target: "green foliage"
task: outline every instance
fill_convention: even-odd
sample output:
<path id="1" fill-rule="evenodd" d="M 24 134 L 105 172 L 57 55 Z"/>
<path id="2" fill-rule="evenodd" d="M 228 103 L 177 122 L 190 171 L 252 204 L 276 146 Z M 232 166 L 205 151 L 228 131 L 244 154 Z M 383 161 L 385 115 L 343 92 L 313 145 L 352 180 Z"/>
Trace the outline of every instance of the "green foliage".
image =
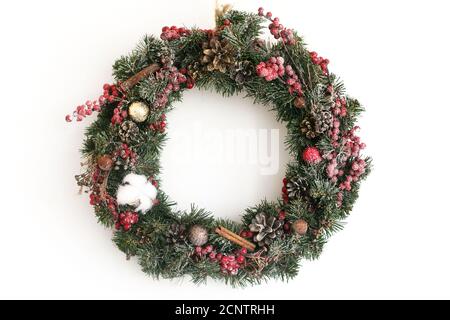
<path id="1" fill-rule="evenodd" d="M 341 81 L 333 74 L 326 76 L 319 67 L 313 64 L 304 42 L 296 33 L 296 44 L 287 46 L 280 42 L 273 44 L 258 39 L 262 32 L 264 19 L 257 15 L 233 10 L 217 20 L 220 27 L 227 18 L 231 23 L 230 27 L 219 28 L 218 36 L 232 44 L 236 53 L 235 60 L 250 62 L 253 72 L 243 85 L 236 82 L 232 72 L 202 72 L 196 83 L 197 88 L 219 92 L 225 96 L 231 96 L 243 91 L 248 98 L 274 112 L 278 121 L 283 122 L 287 128 L 286 147 L 293 158 L 286 171 L 286 179 L 302 179 L 308 189 L 301 196 L 286 203 L 282 200 L 275 202 L 263 201 L 245 212 L 240 223 L 226 219 L 214 219 L 211 213 L 193 206 L 188 211 L 178 211 L 165 193 L 160 190 L 158 194 L 159 205 L 155 206 L 148 214 L 140 216 L 139 222 L 129 232 L 115 231 L 114 242 L 129 257 L 136 256 L 144 272 L 157 278 L 173 278 L 190 275 L 195 283 L 205 283 L 208 278 L 222 280 L 233 286 L 255 285 L 273 278 L 289 281 L 298 274 L 301 259 L 317 259 L 329 237 L 343 228 L 343 221 L 349 214 L 358 196 L 361 181 L 367 177 L 371 168 L 371 158 L 365 159 L 368 165 L 366 173 L 344 195 L 341 208 L 337 204 L 337 196 L 340 191 L 338 182 L 331 182 L 326 173 L 327 161 L 312 165 L 302 161 L 302 151 L 309 146 L 316 146 L 324 157 L 335 152 L 340 162 L 345 160 L 345 148 L 341 145 L 335 147 L 326 133 L 309 140 L 300 131 L 301 122 L 310 114 L 313 104 L 331 108 L 334 102 L 326 88 L 332 85 L 336 96 L 344 97 L 345 89 Z M 261 248 L 247 256 L 247 264 L 234 276 L 222 273 L 219 264 L 205 257 L 194 259 L 195 248 L 186 240 L 175 244 L 168 244 L 166 235 L 171 225 L 177 223 L 186 226 L 201 225 L 209 229 L 209 242 L 223 254 L 233 254 L 239 247 L 214 232 L 217 227 L 222 226 L 238 234 L 247 230 L 255 216 L 262 212 L 277 218 L 280 211 L 286 211 L 286 221 L 292 222 L 301 219 L 308 223 L 309 231 L 304 237 L 287 232 L 271 244 L 268 250 Z M 123 82 L 151 64 L 170 58 L 175 67 L 187 69 L 201 59 L 203 52 L 202 45 L 208 38 L 208 33 L 198 29 L 192 29 L 189 35 L 173 41 L 163 41 L 147 35 L 129 55 L 121 57 L 113 66 L 113 73 L 117 82 Z M 183 86 L 181 92 L 170 93 L 168 105 L 163 109 L 152 108 L 149 118 L 145 123 L 138 124 L 145 142 L 130 145 L 139 157 L 133 172 L 158 179 L 160 172 L 160 154 L 166 138 L 166 133 L 148 129 L 149 125 L 160 121 L 163 114 L 169 112 L 182 97 Z M 117 126 L 111 125 L 111 118 L 119 103 L 113 102 L 104 106 L 98 118 L 86 131 L 86 139 L 82 148 L 82 155 L 91 160 L 105 154 L 111 154 L 121 145 Z M 256 65 L 274 56 L 280 56 L 293 67 L 304 89 L 305 108 L 295 108 L 295 97 L 288 92 L 286 83 L 280 79 L 268 82 L 255 74 Z M 167 87 L 168 78 L 152 75 L 128 91 L 122 103 L 126 107 L 134 101 L 142 101 L 152 106 L 160 93 Z M 346 97 L 348 116 L 341 119 L 341 131 L 347 131 L 354 127 L 363 108 L 357 100 Z M 94 208 L 99 222 L 107 227 L 114 227 L 115 221 L 106 204 L 102 203 Z M 109 176 L 107 190 L 112 196 L 129 170 L 112 171 Z M 121 206 L 121 211 L 133 209 Z"/>

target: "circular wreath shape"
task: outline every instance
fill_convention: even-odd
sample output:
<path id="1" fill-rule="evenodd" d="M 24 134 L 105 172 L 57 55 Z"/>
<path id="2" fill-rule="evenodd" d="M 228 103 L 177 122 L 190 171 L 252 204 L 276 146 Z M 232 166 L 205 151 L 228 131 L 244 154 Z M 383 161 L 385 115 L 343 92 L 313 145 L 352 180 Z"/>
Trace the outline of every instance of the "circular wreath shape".
<path id="1" fill-rule="evenodd" d="M 76 180 L 81 189 L 90 194 L 90 202 L 100 223 L 115 230 L 113 240 L 128 257 L 137 257 L 144 272 L 155 277 L 172 278 L 190 275 L 195 283 L 205 282 L 208 277 L 222 280 L 234 286 L 258 284 L 271 278 L 290 279 L 297 275 L 301 259 L 317 259 L 328 239 L 334 232 L 342 229 L 342 222 L 349 215 L 358 195 L 360 183 L 369 173 L 371 160 L 362 156 L 360 151 L 366 147 L 357 135 L 356 120 L 363 109 L 358 101 L 345 95 L 343 84 L 328 69 L 329 61 L 306 49 L 302 38 L 294 31 L 283 26 L 278 18 L 260 8 L 257 14 L 228 10 L 217 16 L 217 28 L 209 30 L 163 27 L 160 39 L 147 35 L 130 55 L 121 57 L 114 65 L 115 84 L 105 84 L 98 100 L 88 101 L 66 117 L 67 122 L 80 121 L 97 111 L 99 118 L 88 127 L 82 151 L 85 161 Z M 280 198 L 275 202 L 265 201 L 246 210 L 240 223 L 225 219 L 216 219 L 208 212 L 194 206 L 188 211 L 179 211 L 160 186 L 160 153 L 166 137 L 166 115 L 181 98 L 183 92 L 195 87 L 214 90 L 226 96 L 244 92 L 258 104 L 268 106 L 288 129 L 286 144 L 291 157 L 284 179 L 280 184 Z M 259 37 L 267 25 L 275 40 L 266 42 Z"/>

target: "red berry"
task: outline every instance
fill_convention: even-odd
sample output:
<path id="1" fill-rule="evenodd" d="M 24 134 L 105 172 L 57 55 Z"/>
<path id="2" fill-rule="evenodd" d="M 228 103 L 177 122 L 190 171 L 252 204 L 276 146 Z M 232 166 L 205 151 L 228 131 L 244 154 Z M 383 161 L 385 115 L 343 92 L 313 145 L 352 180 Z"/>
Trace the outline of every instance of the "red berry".
<path id="1" fill-rule="evenodd" d="M 245 261 L 245 257 L 241 255 L 239 256 L 238 256 L 236 260 L 239 264 L 243 264 Z"/>
<path id="2" fill-rule="evenodd" d="M 279 214 L 279 220 L 285 220 L 286 218 L 286 213 L 283 211 L 282 210 Z"/>
<path id="3" fill-rule="evenodd" d="M 241 248 L 240 253 L 240 254 L 244 255 L 248 253 L 246 252 L 248 252 L 246 248 Z"/>
<path id="4" fill-rule="evenodd" d="M 189 89 L 193 89 L 195 85 L 194 81 L 190 78 L 189 78 L 186 83 L 186 88 Z"/>

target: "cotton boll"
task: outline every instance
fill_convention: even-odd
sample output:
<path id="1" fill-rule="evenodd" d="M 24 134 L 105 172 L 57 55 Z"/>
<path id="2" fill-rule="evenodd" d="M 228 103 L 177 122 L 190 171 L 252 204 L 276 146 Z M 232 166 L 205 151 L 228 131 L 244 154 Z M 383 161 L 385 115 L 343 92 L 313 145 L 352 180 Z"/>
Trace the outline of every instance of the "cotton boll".
<path id="1" fill-rule="evenodd" d="M 119 205 L 127 205 L 134 206 L 136 207 L 140 205 L 140 189 L 134 186 L 130 185 L 123 185 L 119 187 L 117 194 L 117 201 Z"/>
<path id="2" fill-rule="evenodd" d="M 134 174 L 128 174 L 123 180 L 123 184 L 118 188 L 117 197 L 117 201 L 119 205 L 128 205 L 136 207 L 136 211 L 140 212 L 144 214 L 152 208 L 157 196 L 157 190 L 153 184 L 149 182 L 145 176 Z"/>
<path id="3" fill-rule="evenodd" d="M 157 196 L 157 190 L 155 186 L 152 183 L 148 182 L 143 187 L 143 193 L 149 198 L 153 200 L 155 200 Z"/>
<path id="4" fill-rule="evenodd" d="M 147 197 L 142 197 L 140 200 L 140 204 L 136 209 L 136 211 L 140 212 L 145 213 L 150 210 L 153 206 L 153 200 Z"/>
<path id="5" fill-rule="evenodd" d="M 129 174 L 124 178 L 122 183 L 125 184 L 129 184 L 135 186 L 142 186 L 148 183 L 148 181 L 146 177 L 142 175 L 139 175 L 132 173 L 130 174 Z"/>

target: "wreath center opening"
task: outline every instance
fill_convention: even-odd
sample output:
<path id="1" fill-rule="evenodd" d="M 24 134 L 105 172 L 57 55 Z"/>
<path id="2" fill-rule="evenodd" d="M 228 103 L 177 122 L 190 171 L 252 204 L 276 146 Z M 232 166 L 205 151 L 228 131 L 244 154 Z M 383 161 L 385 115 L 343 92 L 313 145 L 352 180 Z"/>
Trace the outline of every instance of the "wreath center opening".
<path id="1" fill-rule="evenodd" d="M 212 92 L 193 90 L 184 94 L 183 103 L 176 104 L 174 110 L 167 114 L 169 128 L 168 137 L 163 150 L 161 160 L 164 164 L 162 171 L 163 188 L 171 199 L 176 199 L 179 209 L 187 209 L 193 203 L 210 211 L 219 217 L 237 219 L 246 208 L 265 199 L 275 201 L 279 193 L 279 183 L 283 178 L 289 155 L 285 149 L 284 142 L 287 131 L 284 125 L 276 121 L 275 115 L 262 105 L 256 105 L 242 94 L 230 97 L 224 97 Z"/>

